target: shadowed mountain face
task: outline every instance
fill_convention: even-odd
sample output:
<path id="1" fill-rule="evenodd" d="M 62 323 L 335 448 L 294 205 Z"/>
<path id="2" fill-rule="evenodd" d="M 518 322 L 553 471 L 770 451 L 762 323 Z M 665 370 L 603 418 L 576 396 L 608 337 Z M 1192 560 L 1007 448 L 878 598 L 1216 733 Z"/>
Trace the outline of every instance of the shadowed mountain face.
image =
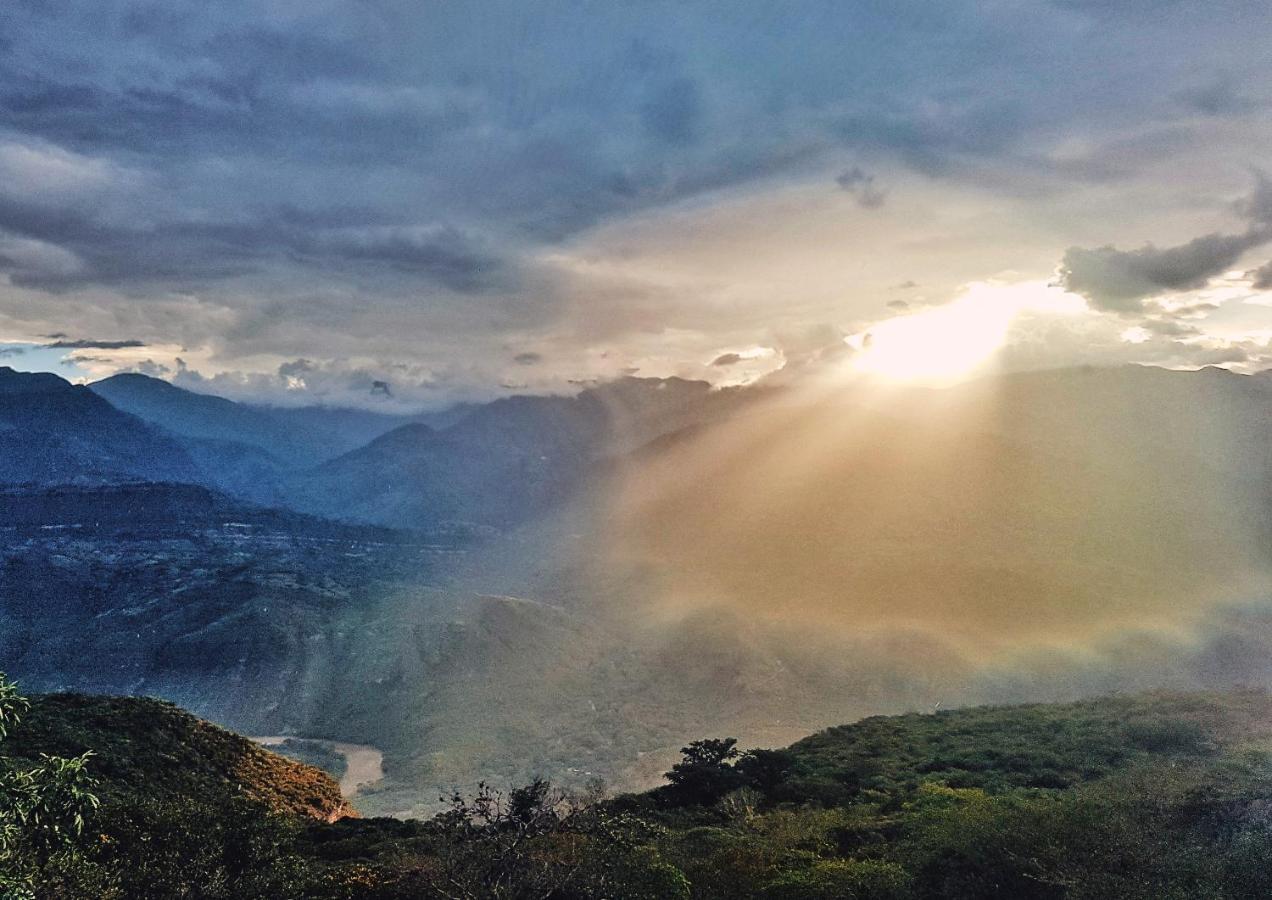
<path id="1" fill-rule="evenodd" d="M 197 467 L 178 442 L 135 417 L 121 411 L 88 390 L 51 375 L 19 373 L 7 367 L 0 367 L 0 482 L 11 484 L 25 483 L 100 482 L 124 479 L 190 481 L 197 477 Z"/>
<path id="2" fill-rule="evenodd" d="M 72 485 L 55 491 L 9 491 L 0 501 L 7 522 L 0 593 L 0 640 L 7 667 L 35 688 L 155 693 L 253 733 L 295 733 L 375 745 L 385 751 L 387 780 L 361 803 L 369 811 L 421 810 L 445 788 L 486 776 L 512 781 L 542 772 L 582 782 L 595 773 L 625 786 L 650 783 L 686 741 L 706 733 L 737 733 L 747 742 L 777 743 L 858 715 L 986 700 L 1070 697 L 1104 689 L 1268 683 L 1269 505 L 1272 391 L 1261 377 L 1133 369 L 1061 371 L 995 378 L 942 391 L 837 388 L 713 391 L 699 382 L 625 380 L 571 397 L 519 397 L 466 410 L 447 425 L 407 424 L 316 468 L 275 474 L 270 501 L 314 514 L 410 530 L 341 525 L 284 510 L 269 513 L 205 488 L 137 484 L 117 496 Z M 185 445 L 220 455 L 245 443 L 205 435 Z"/>

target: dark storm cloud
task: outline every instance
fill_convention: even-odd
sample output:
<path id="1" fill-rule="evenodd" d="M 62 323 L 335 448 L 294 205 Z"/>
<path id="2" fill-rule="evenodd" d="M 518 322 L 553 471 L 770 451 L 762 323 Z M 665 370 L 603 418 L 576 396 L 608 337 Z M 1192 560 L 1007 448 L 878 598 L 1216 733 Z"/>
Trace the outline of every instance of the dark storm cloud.
<path id="1" fill-rule="evenodd" d="M 47 245 L 44 258 L 4 262 L 14 284 L 41 289 L 212 282 L 275 269 L 284 262 L 390 275 L 467 293 L 508 288 L 525 243 L 560 240 L 616 215 L 788 173 L 848 146 L 888 147 L 933 169 L 946 167 L 950 157 L 1002 148 L 1019 129 L 1017 105 L 932 95 L 912 84 L 933 71 L 954 77 L 967 59 L 953 48 L 918 54 L 929 34 L 967 42 L 973 25 L 964 10 L 862 9 L 848 16 L 835 4 L 815 4 L 795 18 L 756 5 L 724 18 L 672 3 L 658 10 L 598 9 L 582 18 L 561 8 L 492 4 L 463 10 L 392 3 L 334 5 L 321 14 L 287 6 L 122 3 L 107 10 L 81 3 L 17 6 L 6 25 L 16 51 L 0 58 L 0 110 L 14 135 L 101 160 L 127 160 L 149 180 L 121 191 L 111 215 L 84 199 L 0 196 L 0 230 Z M 335 226 L 318 221 L 327 209 L 346 209 L 355 197 L 363 215 Z M 867 176 L 850 188 L 864 206 L 877 206 L 884 196 Z M 894 90 L 865 93 L 850 88 L 886 75 Z M 884 49 L 867 37 L 871 28 L 886 28 L 896 39 Z M 897 74 L 900 60 L 923 63 L 908 75 Z M 304 210 L 311 220 L 286 219 L 280 209 Z"/>
<path id="2" fill-rule="evenodd" d="M 381 216 L 363 211 L 342 209 L 299 212 L 288 207 L 271 212 L 250 211 L 233 220 L 216 222 L 174 221 L 140 227 L 128 222 L 104 222 L 92 214 L 36 202 L 6 199 L 0 194 L 0 230 L 37 240 L 74 256 L 77 266 L 40 266 L 0 253 L 0 269 L 9 272 L 13 284 L 57 291 L 88 285 L 137 285 L 155 282 L 197 283 L 218 280 L 291 260 L 316 269 L 341 269 L 353 274 L 378 269 L 421 278 L 466 293 L 491 285 L 511 263 L 480 238 L 453 226 L 430 224 L 386 224 Z"/>
<path id="3" fill-rule="evenodd" d="M 1253 280 L 1253 285 L 1256 289 L 1263 290 L 1272 289 L 1272 261 L 1271 260 L 1249 273 Z"/>
<path id="4" fill-rule="evenodd" d="M 240 355 L 379 358 L 390 336 L 426 331 L 455 358 L 476 340 L 491 367 L 507 361 L 500 349 L 560 324 L 566 292 L 542 270 L 594 228 L 668 208 L 835 178 L 865 208 L 885 201 L 875 175 L 899 186 L 911 174 L 995 186 L 1060 132 L 1090 138 L 1091 155 L 1039 164 L 1060 184 L 1086 170 L 1129 179 L 1145 157 L 1115 140 L 1185 140 L 1198 111 L 1220 124 L 1256 93 L 1261 11 L 1237 0 L 1195 11 L 1186 4 L 1031 0 L 994 7 L 966 0 L 850 4 L 813 0 L 792 11 L 766 3 L 529 4 L 502 0 L 423 5 L 400 0 L 314 4 L 220 2 L 10 3 L 0 45 L 0 271 L 25 299 L 0 298 L 0 314 L 56 293 L 49 310 L 69 310 L 68 293 L 89 294 L 105 328 L 116 320 L 154 340 L 215 344 L 227 366 Z M 1122 293 L 1188 278 L 1173 261 L 1078 259 L 1074 277 L 1123 282 Z M 1187 58 L 1197 64 L 1177 73 L 1161 62 Z M 39 326 L 71 328 L 62 311 Z M 701 346 L 745 346 L 731 336 Z M 168 319 L 152 312 L 175 295 Z M 613 303 L 613 321 L 635 320 Z M 468 356 L 442 362 L 475 369 Z M 1097 16 L 1106 40 L 1091 39 Z"/>

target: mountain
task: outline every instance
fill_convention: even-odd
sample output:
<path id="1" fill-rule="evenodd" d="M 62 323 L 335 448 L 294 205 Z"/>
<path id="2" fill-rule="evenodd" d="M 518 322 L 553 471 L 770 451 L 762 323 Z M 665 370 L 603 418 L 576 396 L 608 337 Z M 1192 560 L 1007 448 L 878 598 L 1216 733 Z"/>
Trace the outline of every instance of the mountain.
<path id="1" fill-rule="evenodd" d="M 435 426 L 449 424 L 455 417 L 462 416 L 466 407 L 462 406 L 438 412 L 412 415 L 394 414 L 368 410 L 323 406 L 281 407 L 257 406 L 250 407 L 278 425 L 297 443 L 309 449 L 299 457 L 311 465 L 316 465 L 362 447 L 384 434 L 416 421 Z"/>
<path id="2" fill-rule="evenodd" d="M 0 489 L 0 640 L 6 669 L 36 691 L 81 689 L 163 696 L 223 721 L 264 734 L 319 727 L 333 698 L 348 689 L 349 655 L 360 643 L 353 639 L 366 620 L 375 618 L 381 597 L 428 575 L 435 559 L 452 551 L 444 536 L 407 535 L 377 528 L 347 526 L 286 511 L 253 507 L 199 485 L 147 484 Z"/>
<path id="3" fill-rule="evenodd" d="M 199 473 L 188 453 L 173 438 L 115 407 L 86 388 L 73 385 L 54 375 L 19 373 L 8 367 L 0 367 L 0 483 L 88 483 L 130 480 L 193 481 Z"/>
<path id="4" fill-rule="evenodd" d="M 903 389 L 784 396 L 626 465 L 613 494 L 610 543 L 633 566 L 663 573 L 660 589 L 679 612 L 714 609 L 844 630 L 903 628 L 931 634 L 977 658 L 1022 640 L 1082 641 L 1098 633 L 1182 623 L 1223 602 L 1242 602 L 1268 587 L 1272 500 L 1272 394 L 1261 380 L 1225 372 L 1181 372 L 1131 367 L 1009 375 L 939 391 Z"/>
<path id="5" fill-rule="evenodd" d="M 738 392 L 714 392 L 707 383 L 672 379 L 624 379 L 568 397 L 517 396 L 478 406 L 441 431 L 419 422 L 404 426 L 292 480 L 288 496 L 299 509 L 322 514 L 339 515 L 399 527 L 421 527 L 449 521 L 490 528 L 508 528 L 540 514 L 563 501 L 590 478 L 596 466 L 607 458 L 630 451 L 666 433 L 719 418 L 750 398 Z"/>
<path id="6" fill-rule="evenodd" d="M 88 385 L 91 391 L 107 400 L 115 407 L 164 428 L 174 434 L 190 438 L 242 443 L 272 452 L 291 445 L 291 436 L 267 416 L 249 407 L 220 397 L 192 392 L 173 385 L 163 380 L 140 374 L 122 373 Z"/>
<path id="7" fill-rule="evenodd" d="M 237 455 L 246 457 L 245 448 L 256 449 L 255 464 L 278 470 L 309 467 L 356 449 L 383 434 L 418 418 L 371 411 L 318 406 L 288 408 L 251 405 L 183 389 L 163 380 L 137 373 L 121 373 L 91 384 L 88 388 L 117 407 L 183 438 L 198 441 L 209 465 L 222 465 L 213 456 L 238 446 Z"/>
<path id="8" fill-rule="evenodd" d="M 34 697 L 30 708 L 0 746 L 10 759 L 36 764 L 41 754 L 69 757 L 92 751 L 91 771 L 99 783 L 98 791 L 108 802 L 137 797 L 197 804 L 213 803 L 225 796 L 242 796 L 267 811 L 327 822 L 352 814 L 335 781 L 319 769 L 279 756 L 242 737 L 197 718 L 171 704 L 156 699 L 54 694 Z"/>
<path id="9" fill-rule="evenodd" d="M 319 885 L 308 864 L 293 849 L 306 825 L 337 821 L 354 815 L 332 778 L 319 769 L 274 754 L 250 741 L 158 700 L 64 694 L 32 698 L 29 710 L 8 692 L 4 700 L 6 735 L 0 736 L 0 809 L 4 809 L 5 857 L 0 872 L 0 893 L 7 897 L 53 897 L 128 900 L 135 898 L 299 897 L 301 884 Z"/>

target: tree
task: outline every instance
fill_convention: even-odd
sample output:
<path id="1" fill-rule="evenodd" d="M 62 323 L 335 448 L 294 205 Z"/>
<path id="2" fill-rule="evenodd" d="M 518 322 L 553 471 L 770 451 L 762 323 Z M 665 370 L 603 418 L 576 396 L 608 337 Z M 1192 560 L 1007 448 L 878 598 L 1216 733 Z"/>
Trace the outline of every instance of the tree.
<path id="1" fill-rule="evenodd" d="M 741 755 L 735 764 L 736 769 L 749 786 L 754 788 L 769 799 L 776 788 L 786 780 L 794 764 L 795 759 L 793 754 L 786 750 L 754 749 Z"/>
<path id="2" fill-rule="evenodd" d="M 736 738 L 712 738 L 692 742 L 681 750 L 683 758 L 665 775 L 669 782 L 668 794 L 676 805 L 707 805 L 712 804 L 731 791 L 745 784 L 745 779 L 731 762 L 739 756 Z"/>
<path id="3" fill-rule="evenodd" d="M 0 753 L 0 889 L 6 897 L 29 897 L 39 871 L 57 854 L 77 850 L 88 816 L 100 806 L 97 796 L 92 792 L 96 783 L 86 768 L 91 752 L 71 759 L 42 755 L 36 765 L 21 765 Z M 19 693 L 16 686 L 0 672 L 0 742 L 30 708 L 29 701 Z"/>
<path id="4" fill-rule="evenodd" d="M 594 796 L 590 802 L 553 788 L 546 780 L 538 779 L 505 795 L 482 783 L 474 797 L 452 796 L 451 808 L 433 820 L 437 839 L 431 858 L 420 859 L 413 873 L 424 893 L 453 900 L 591 897 L 613 900 L 674 900 L 688 897 L 688 883 L 681 871 L 661 858 L 656 845 L 657 828 L 635 817 L 611 811 Z"/>

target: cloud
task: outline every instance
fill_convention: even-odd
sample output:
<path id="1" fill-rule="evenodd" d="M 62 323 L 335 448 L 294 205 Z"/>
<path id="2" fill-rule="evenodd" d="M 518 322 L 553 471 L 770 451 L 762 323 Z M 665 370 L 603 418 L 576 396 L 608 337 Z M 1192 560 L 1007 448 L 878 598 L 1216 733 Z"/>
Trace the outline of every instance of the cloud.
<path id="1" fill-rule="evenodd" d="M 1272 183 L 1260 173 L 1256 173 L 1256 189 L 1236 206 L 1236 210 L 1251 221 L 1250 227 L 1242 233 L 1230 234 L 1210 233 L 1176 246 L 1159 248 L 1148 242 L 1139 249 L 1124 251 L 1110 245 L 1097 248 L 1070 247 L 1063 256 L 1059 271 L 1060 284 L 1068 290 L 1083 295 L 1096 308 L 1122 313 L 1142 311 L 1145 298 L 1202 287 L 1212 278 L 1231 268 L 1246 251 L 1272 241 Z"/>
<path id="2" fill-rule="evenodd" d="M 1272 181 L 1261 171 L 1255 169 L 1256 186 L 1254 191 L 1247 197 L 1238 202 L 1235 206 L 1237 212 L 1245 216 L 1258 225 L 1265 226 L 1272 226 Z"/>
<path id="3" fill-rule="evenodd" d="M 173 369 L 169 366 L 148 358 L 135 363 L 126 370 L 129 371 L 149 376 L 155 378 L 167 378 L 173 374 Z"/>
<path id="4" fill-rule="evenodd" d="M 1188 336 L 1199 334 L 1200 330 L 1194 326 L 1183 323 L 1173 318 L 1163 317 L 1148 317 L 1141 322 L 1141 327 L 1154 334 L 1173 337 Z"/>
<path id="5" fill-rule="evenodd" d="M 1229 269 L 1248 250 L 1272 240 L 1272 230 L 1259 226 L 1240 234 L 1227 235 L 1211 233 L 1174 247 L 1160 248 L 1147 244 L 1136 250 L 1124 251 L 1108 246 L 1091 249 L 1072 247 L 1065 253 L 1060 270 L 1060 282 L 1068 290 L 1086 297 L 1095 307 L 1116 312 L 1134 312 L 1142 309 L 1144 299 L 1166 293 L 1203 287 L 1211 278 Z"/>
<path id="6" fill-rule="evenodd" d="M 463 392 L 467 385 L 450 383 L 448 374 L 424 365 L 394 363 L 372 364 L 342 359 L 321 360 L 301 358 L 285 361 L 270 372 L 228 370 L 205 374 L 185 358 L 177 358 L 171 368 L 171 383 L 201 393 L 209 393 L 247 402 L 265 402 L 283 406 L 314 405 L 366 407 L 373 401 L 377 409 L 388 407 L 404 412 L 438 408 L 458 399 L 468 399 Z M 375 386 L 380 382 L 388 387 L 388 394 Z M 488 386 L 484 395 L 474 395 L 474 399 L 489 398 Z"/>
<path id="7" fill-rule="evenodd" d="M 543 361 L 542 354 L 535 352 L 522 352 L 515 355 L 513 358 L 518 365 L 529 366 L 537 365 Z"/>
<path id="8" fill-rule="evenodd" d="M 460 292 L 473 292 L 489 286 L 497 274 L 508 264 L 494 252 L 482 247 L 480 239 L 451 226 L 380 226 L 368 228 L 354 228 L 295 235 L 284 244 L 320 257 L 319 262 L 329 264 L 334 258 L 350 262 L 383 263 L 398 271 L 426 276 L 445 286 Z"/>
<path id="9" fill-rule="evenodd" d="M 43 345 L 46 349 L 68 349 L 72 350 L 87 349 L 115 349 L 138 348 L 147 346 L 146 342 L 134 339 L 116 340 L 88 339 L 68 339 L 64 337 Z"/>
<path id="10" fill-rule="evenodd" d="M 278 375 L 285 378 L 305 376 L 318 370 L 315 363 L 307 359 L 302 358 L 287 362 L 278 366 Z"/>
<path id="11" fill-rule="evenodd" d="M 1255 269 L 1248 273 L 1253 281 L 1253 287 L 1259 290 L 1265 290 L 1272 289 L 1272 260 Z"/>
<path id="12" fill-rule="evenodd" d="M 706 288 L 668 268 L 631 278 L 620 290 L 553 280 L 552 261 L 602 235 L 644 222 L 656 229 L 692 211 L 725 212 L 750 200 L 805 190 L 838 211 L 815 236 L 785 227 L 764 246 L 773 259 L 795 259 L 861 204 L 883 235 L 904 215 L 921 224 L 933 259 L 957 262 L 900 268 L 937 300 L 958 284 L 1008 267 L 1042 274 L 1024 243 L 1041 240 L 1038 209 L 1077 226 L 1116 207 L 1109 240 L 1124 247 L 1137 210 L 1186 211 L 1202 191 L 1229 190 L 1222 167 L 1258 157 L 1268 137 L 1242 108 L 1243 89 L 1269 74 L 1249 5 L 1220 1 L 1221 13 L 1172 4 L 1168 28 L 1152 24 L 1141 5 L 1012 3 L 990 15 L 970 0 L 851 5 L 818 0 L 778 18 L 764 2 L 744 0 L 725 18 L 703 4 L 593 5 L 584 11 L 476 0 L 467 6 L 382 4 L 121 3 L 109 17 L 88 1 L 11 5 L 0 65 L 0 312 L 6 325 L 142 335 L 153 344 L 182 345 L 210 379 L 224 373 L 227 390 L 279 390 L 278 362 L 305 357 L 390 378 L 400 398 L 414 389 L 383 368 L 396 363 L 418 366 L 445 387 L 497 384 L 513 346 L 550 350 L 532 374 L 535 390 L 636 365 L 644 371 L 702 370 L 717 348 L 771 341 L 766 331 L 862 317 L 888 287 L 887 258 L 843 232 L 838 299 L 789 302 L 805 285 L 757 278 L 723 252 Z M 1021 242 L 990 250 L 983 222 L 1020 223 Z M 344 397 L 356 390 L 332 369 L 297 377 Z M 1078 142 L 1086 175 L 1051 154 L 1058 133 Z M 742 315 L 720 298 L 747 289 L 761 296 Z M 625 259 L 618 241 L 594 261 L 598 272 Z M 1184 198 L 1172 173 L 1185 166 L 1199 177 Z M 1089 16 L 1101 16 L 1106 41 L 1091 41 Z M 837 172 L 845 194 L 825 190 Z M 1191 59 L 1179 72 L 1161 60 Z M 1091 93 L 1091 76 L 1112 87 Z"/>
<path id="13" fill-rule="evenodd" d="M 1220 304 L 1209 302 L 1197 302 L 1176 306 L 1172 306 L 1164 312 L 1177 319 L 1201 319 L 1220 308 Z"/>
<path id="14" fill-rule="evenodd" d="M 840 188 L 853 195 L 860 206 L 867 209 L 874 209 L 883 205 L 887 196 L 886 191 L 877 186 L 875 176 L 867 173 L 858 167 L 854 167 L 837 176 L 836 181 Z"/>
<path id="15" fill-rule="evenodd" d="M 727 352 L 716 357 L 711 363 L 712 366 L 723 367 L 735 365 L 742 361 L 743 357 L 739 354 L 735 352 Z"/>
<path id="16" fill-rule="evenodd" d="M 0 345 L 0 358 L 23 356 L 26 352 L 26 348 L 18 346 L 4 346 Z"/>

